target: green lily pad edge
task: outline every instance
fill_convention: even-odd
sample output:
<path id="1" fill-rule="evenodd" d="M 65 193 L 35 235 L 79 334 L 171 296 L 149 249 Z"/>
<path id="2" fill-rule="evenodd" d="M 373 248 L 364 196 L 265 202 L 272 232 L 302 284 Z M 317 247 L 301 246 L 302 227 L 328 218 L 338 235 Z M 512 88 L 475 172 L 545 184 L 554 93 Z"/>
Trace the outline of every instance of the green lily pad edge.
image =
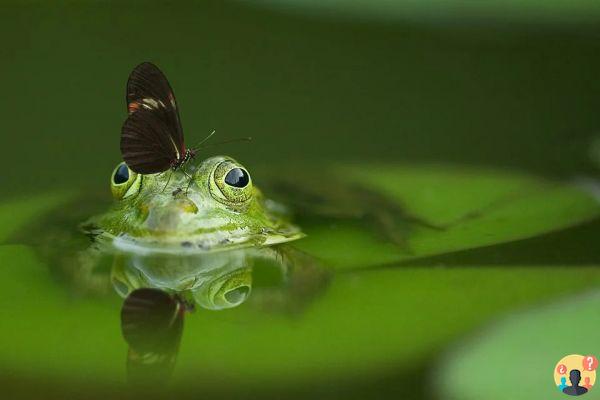
<path id="1" fill-rule="evenodd" d="M 576 184 L 550 181 L 526 174 L 499 170 L 486 170 L 444 165 L 416 166 L 369 165 L 337 167 L 335 171 L 339 177 L 351 177 L 351 184 L 358 184 L 387 197 L 390 201 L 398 203 L 412 216 L 440 229 L 435 229 L 425 226 L 415 226 L 407 235 L 405 247 L 384 241 L 365 228 L 361 222 L 343 221 L 334 225 L 320 224 L 302 227 L 309 236 L 296 244 L 303 250 L 318 257 L 337 269 L 351 269 L 387 265 L 415 259 L 524 239 L 567 228 L 597 218 L 600 214 L 600 205 L 595 198 Z"/>

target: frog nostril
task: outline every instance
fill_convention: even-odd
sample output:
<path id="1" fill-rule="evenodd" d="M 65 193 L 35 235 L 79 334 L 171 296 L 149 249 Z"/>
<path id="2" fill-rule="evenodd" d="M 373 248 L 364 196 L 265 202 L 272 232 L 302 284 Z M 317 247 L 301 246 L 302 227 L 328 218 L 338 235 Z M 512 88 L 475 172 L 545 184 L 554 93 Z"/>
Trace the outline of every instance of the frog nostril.
<path id="1" fill-rule="evenodd" d="M 194 214 L 198 212 L 198 208 L 194 202 L 192 200 L 188 199 L 181 199 L 177 202 L 179 202 L 179 207 L 181 211 Z"/>

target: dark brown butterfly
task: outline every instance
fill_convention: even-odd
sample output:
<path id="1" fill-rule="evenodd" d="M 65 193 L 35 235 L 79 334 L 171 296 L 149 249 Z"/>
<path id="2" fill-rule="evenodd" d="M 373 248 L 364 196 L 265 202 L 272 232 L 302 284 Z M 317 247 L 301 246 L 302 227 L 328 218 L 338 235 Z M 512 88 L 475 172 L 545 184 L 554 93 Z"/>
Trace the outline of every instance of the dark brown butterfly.
<path id="1" fill-rule="evenodd" d="M 171 169 L 175 170 L 179 168 L 195 156 L 196 150 L 186 148 L 176 102 L 174 94 L 165 76 L 158 67 L 148 61 L 136 66 L 128 78 L 126 93 L 126 98 L 129 115 L 122 128 L 120 148 L 124 160 L 130 169 L 138 173 L 145 174 L 159 173 Z"/>

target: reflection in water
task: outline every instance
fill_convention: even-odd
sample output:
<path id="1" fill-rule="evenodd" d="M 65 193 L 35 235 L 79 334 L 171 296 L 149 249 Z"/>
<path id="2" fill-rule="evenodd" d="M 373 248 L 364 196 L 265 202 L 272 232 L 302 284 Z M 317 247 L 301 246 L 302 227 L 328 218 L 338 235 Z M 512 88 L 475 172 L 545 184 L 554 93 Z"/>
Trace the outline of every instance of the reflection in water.
<path id="1" fill-rule="evenodd" d="M 140 255 L 121 255 L 116 257 L 111 274 L 111 281 L 116 291 L 124 297 L 133 290 L 143 287 L 150 287 L 176 293 L 181 298 L 192 304 L 196 304 L 205 309 L 216 310 L 234 307 L 244 302 L 250 292 L 252 285 L 252 266 L 256 258 L 254 254 L 247 250 L 236 250 L 223 252 L 175 256 L 166 254 Z"/>
<path id="2" fill-rule="evenodd" d="M 175 295 L 190 307 L 194 305 L 206 310 L 221 310 L 235 307 L 252 299 L 252 305 L 264 309 L 284 311 L 298 311 L 325 286 L 329 276 L 326 270 L 316 263 L 314 259 L 290 246 L 241 249 L 221 252 L 178 255 L 164 254 L 126 254 L 120 253 L 114 256 L 110 277 L 113 288 L 124 298 L 136 288 L 156 288 Z"/>
<path id="3" fill-rule="evenodd" d="M 121 314 L 121 328 L 123 336 L 129 347 L 127 357 L 127 373 L 129 381 L 135 383 L 151 382 L 158 383 L 163 383 L 171 376 L 175 363 L 183 329 L 183 323 L 185 308 L 177 297 L 157 289 L 144 288 L 135 290 L 129 294 L 122 305 Z"/>
<path id="4" fill-rule="evenodd" d="M 129 347 L 127 358 L 128 378 L 130 382 L 154 385 L 164 383 L 172 374 L 183 332 L 184 317 L 186 313 L 196 310 L 225 310 L 245 304 L 250 307 L 267 312 L 297 313 L 302 311 L 318 293 L 326 287 L 329 280 L 329 273 L 312 258 L 290 246 L 281 245 L 269 247 L 244 249 L 218 252 L 177 255 L 168 254 L 106 253 L 94 248 L 88 250 L 78 274 L 79 283 L 96 291 L 108 274 L 102 272 L 110 262 L 110 282 L 115 291 L 125 299 L 121 311 L 121 327 L 123 336 Z M 95 267 L 89 264 L 92 259 Z"/>

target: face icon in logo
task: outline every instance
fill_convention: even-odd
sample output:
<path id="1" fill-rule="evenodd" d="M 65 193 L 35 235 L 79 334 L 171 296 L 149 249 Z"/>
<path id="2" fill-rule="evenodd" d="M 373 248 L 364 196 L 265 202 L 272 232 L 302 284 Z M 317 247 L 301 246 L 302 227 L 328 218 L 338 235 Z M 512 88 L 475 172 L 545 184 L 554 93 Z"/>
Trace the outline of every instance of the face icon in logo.
<path id="1" fill-rule="evenodd" d="M 567 395 L 574 396 L 579 396 L 585 394 L 593 388 L 596 376 L 596 369 L 598 365 L 598 360 L 593 356 L 589 355 L 585 356 L 579 355 L 569 355 L 562 358 L 556 365 L 554 373 L 554 380 L 559 391 Z"/>

